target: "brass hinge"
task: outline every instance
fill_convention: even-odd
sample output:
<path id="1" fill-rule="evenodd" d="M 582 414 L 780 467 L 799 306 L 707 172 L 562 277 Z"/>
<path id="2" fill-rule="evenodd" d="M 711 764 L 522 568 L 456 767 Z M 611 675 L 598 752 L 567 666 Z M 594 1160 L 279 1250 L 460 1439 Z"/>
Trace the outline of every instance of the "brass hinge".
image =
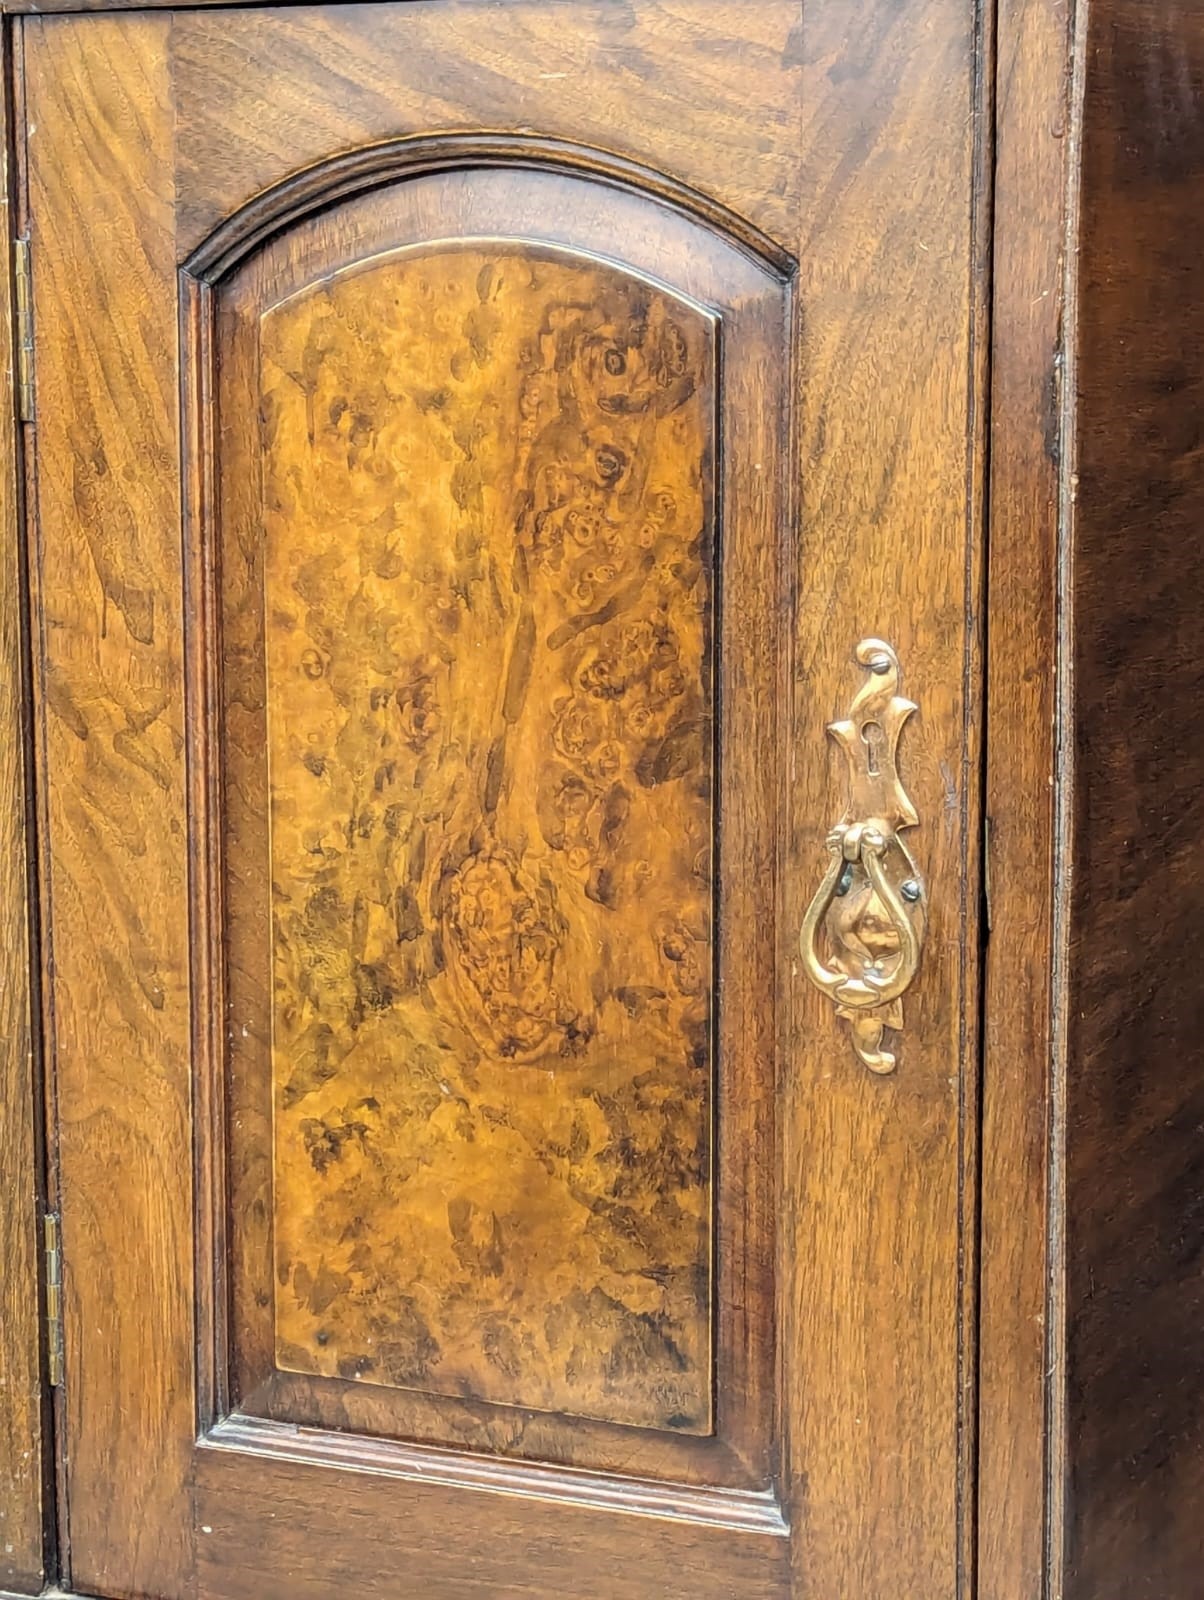
<path id="1" fill-rule="evenodd" d="M 46 1306 L 47 1372 L 51 1387 L 60 1387 L 63 1380 L 63 1340 L 61 1260 L 59 1218 L 56 1213 L 46 1213 L 43 1220 L 44 1258 Z"/>
<path id="2" fill-rule="evenodd" d="M 33 422 L 35 413 L 33 304 L 30 246 L 29 239 L 17 238 L 14 242 L 14 263 L 16 294 L 16 353 L 18 418 L 22 421 Z"/>

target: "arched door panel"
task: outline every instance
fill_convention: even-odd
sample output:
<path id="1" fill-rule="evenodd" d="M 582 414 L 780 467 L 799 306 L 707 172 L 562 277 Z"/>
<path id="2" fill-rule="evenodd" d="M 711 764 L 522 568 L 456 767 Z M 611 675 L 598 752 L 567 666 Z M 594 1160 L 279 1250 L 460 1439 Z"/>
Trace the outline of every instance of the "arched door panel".
<path id="1" fill-rule="evenodd" d="M 773 1259 L 767 1123 L 748 1114 L 772 1101 L 773 1053 L 766 1050 L 774 910 L 772 880 L 750 882 L 742 864 L 772 851 L 775 704 L 740 696 L 778 624 L 788 286 L 778 271 L 706 224 L 605 176 L 490 166 L 408 176 L 317 210 L 224 272 L 188 280 L 193 348 L 189 432 L 208 471 L 192 515 L 198 581 L 214 573 L 209 620 L 191 642 L 208 697 L 192 743 L 219 800 L 196 815 L 197 846 L 209 848 L 215 989 L 202 1013 L 231 1019 L 204 1056 L 212 1116 L 201 1144 L 219 1263 L 230 1262 L 230 1305 L 212 1287 L 204 1335 L 214 1340 L 213 1424 L 233 1415 L 493 1449 L 509 1427 L 515 1453 L 605 1468 L 636 1455 L 654 1474 L 762 1488 L 768 1483 L 774 1330 L 769 1277 L 748 1296 L 749 1261 Z"/>

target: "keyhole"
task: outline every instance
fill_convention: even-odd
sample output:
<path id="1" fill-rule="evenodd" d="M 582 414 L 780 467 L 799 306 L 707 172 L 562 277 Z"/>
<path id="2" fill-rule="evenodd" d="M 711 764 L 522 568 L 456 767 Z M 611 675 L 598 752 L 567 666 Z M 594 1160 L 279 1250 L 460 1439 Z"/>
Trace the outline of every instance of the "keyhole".
<path id="1" fill-rule="evenodd" d="M 884 730 L 880 722 L 870 721 L 862 725 L 861 736 L 867 752 L 867 771 L 870 777 L 877 777 L 881 772 L 880 755 L 884 739 Z"/>

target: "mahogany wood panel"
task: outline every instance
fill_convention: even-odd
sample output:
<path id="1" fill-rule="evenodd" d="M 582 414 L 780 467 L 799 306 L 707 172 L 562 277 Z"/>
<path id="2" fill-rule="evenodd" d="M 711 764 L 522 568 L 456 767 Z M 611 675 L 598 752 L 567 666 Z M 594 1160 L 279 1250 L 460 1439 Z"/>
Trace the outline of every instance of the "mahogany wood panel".
<path id="1" fill-rule="evenodd" d="M 67 1361 L 65 1421 L 74 1585 L 100 1593 L 178 1594 L 190 1565 L 191 1522 L 185 1486 L 193 1431 L 189 1099 L 189 970 L 182 750 L 184 728 L 170 90 L 165 67 L 168 18 L 97 17 L 86 26 L 32 23 L 24 30 L 27 90 L 40 131 L 28 144 L 29 215 L 43 312 L 37 319 L 40 628 L 36 666 L 48 803 L 48 899 L 53 950 L 51 994 L 61 1164 Z M 105 1532 L 116 1524 L 129 1532 L 117 1547 Z"/>
<path id="2" fill-rule="evenodd" d="M 29 892 L 26 824 L 29 808 L 26 795 L 27 681 L 23 627 L 25 608 L 18 457 L 21 447 L 10 378 L 0 394 L 0 1042 L 0 1470 L 0 1586 L 32 1593 L 40 1591 L 45 1569 L 43 1554 L 43 1400 L 41 1390 L 39 1175 L 30 981 Z M 13 374 L 12 302 L 5 293 L 0 296 L 0 372 Z M 7 217 L 13 222 L 7 143 L 0 153 L 0 191 L 8 200 Z M 0 81 L 0 125 L 7 126 L 11 90 L 8 81 Z"/>
<path id="3" fill-rule="evenodd" d="M 269 833 L 274 945 L 276 1356 L 280 1367 L 698 1432 L 710 1431 L 711 991 L 715 327 L 702 311 L 608 265 L 500 243 L 382 257 L 310 286 L 260 314 L 247 305 L 234 336 L 259 345 Z"/>
<path id="4" fill-rule="evenodd" d="M 1204 1019 L 1204 787 L 1204 655 L 1200 648 L 1200 534 L 1204 510 L 1204 258 L 1198 229 L 1204 210 L 1204 18 L 1198 8 L 1157 0 L 1125 5 L 1099 0 L 1088 9 L 1083 106 L 1075 441 L 1078 484 L 1073 526 L 1072 612 L 1074 760 L 1066 1098 L 1065 1594 L 1068 1600 L 1112 1600 L 1197 1593 L 1204 1564 L 1204 1272 L 1204 1083 L 1199 1056 Z"/>
<path id="5" fill-rule="evenodd" d="M 995 157 L 986 731 L 990 917 L 984 996 L 978 1490 L 978 1593 L 981 1600 L 1028 1600 L 1043 1594 L 1046 1547 L 1046 1457 L 1052 1334 L 1046 1304 L 1050 1270 L 1052 1103 L 1051 1021 L 1053 1012 L 1058 540 L 1064 460 L 1059 413 L 1066 199 L 1073 154 L 1066 64 L 1071 41 L 1070 13 L 1034 0 L 1005 0 L 997 12 Z"/>

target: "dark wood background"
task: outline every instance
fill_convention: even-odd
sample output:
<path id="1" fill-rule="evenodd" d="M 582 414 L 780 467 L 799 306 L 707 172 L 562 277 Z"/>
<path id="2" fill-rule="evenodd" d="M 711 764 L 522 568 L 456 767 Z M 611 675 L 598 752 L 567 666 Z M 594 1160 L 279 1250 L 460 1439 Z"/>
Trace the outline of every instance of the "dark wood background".
<path id="1" fill-rule="evenodd" d="M 1204 510 L 1204 10 L 1165 0 L 1095 0 L 1088 12 L 1083 107 L 1074 437 L 1077 473 L 1068 618 L 1073 726 L 1065 1124 L 1065 1600 L 1167 1600 L 1199 1593 L 1204 1572 L 1204 790 L 1204 652 L 1201 648 L 1201 546 Z"/>

